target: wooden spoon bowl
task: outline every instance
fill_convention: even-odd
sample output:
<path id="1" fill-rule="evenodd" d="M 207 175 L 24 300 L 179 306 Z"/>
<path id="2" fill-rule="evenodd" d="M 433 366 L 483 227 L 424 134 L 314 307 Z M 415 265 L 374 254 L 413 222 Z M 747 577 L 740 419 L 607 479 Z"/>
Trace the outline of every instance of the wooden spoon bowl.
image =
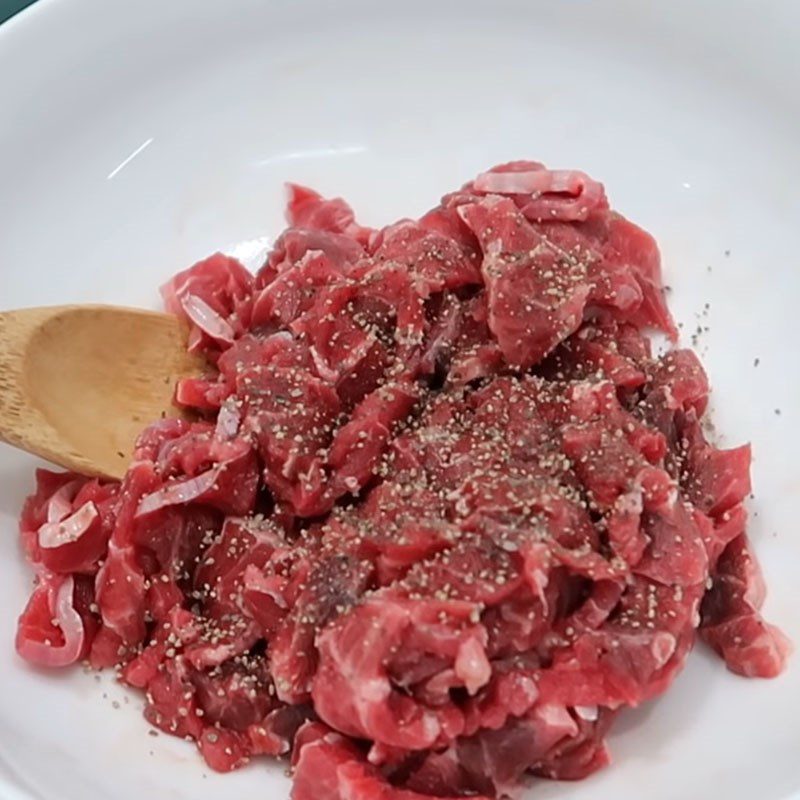
<path id="1" fill-rule="evenodd" d="M 118 478 L 126 472 L 136 437 L 147 424 L 164 416 L 177 417 L 182 414 L 172 403 L 175 383 L 180 378 L 202 372 L 204 360 L 186 352 L 186 328 L 176 317 L 153 312 L 104 306 L 63 306 L 0 312 L 0 440 L 68 468 L 87 474 Z"/>

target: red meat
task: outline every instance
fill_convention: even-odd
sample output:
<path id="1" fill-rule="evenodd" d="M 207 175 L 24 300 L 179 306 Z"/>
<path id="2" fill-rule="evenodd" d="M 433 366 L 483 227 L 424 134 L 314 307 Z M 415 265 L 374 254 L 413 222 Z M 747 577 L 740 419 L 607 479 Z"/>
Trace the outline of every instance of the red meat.
<path id="1" fill-rule="evenodd" d="M 538 362 L 579 327 L 590 290 L 585 263 L 575 259 L 564 260 L 563 254 L 529 224 L 509 199 L 488 198 L 478 203 L 459 207 L 459 213 L 479 239 L 484 257 L 482 269 L 489 305 L 488 325 L 498 342 L 509 364 L 525 369 Z"/>
<path id="2" fill-rule="evenodd" d="M 563 780 L 580 779 L 609 763 L 604 738 L 616 714 L 664 692 L 680 672 L 698 633 L 740 675 L 773 677 L 784 667 L 790 644 L 761 614 L 765 586 L 746 538 L 750 448 L 716 449 L 702 434 L 710 384 L 696 355 L 678 348 L 654 358 L 646 329 L 677 332 L 664 300 L 658 249 L 651 236 L 610 210 L 603 187 L 583 173 L 520 160 L 492 168 L 416 220 L 401 220 L 378 231 L 362 227 L 346 202 L 290 185 L 287 229 L 254 278 L 235 260 L 217 253 L 176 276 L 163 290 L 167 308 L 190 324 L 189 346 L 209 357 L 208 373 L 179 382 L 175 401 L 194 413 L 194 421 L 163 419 L 143 430 L 122 483 L 40 470 L 19 522 L 24 552 L 38 579 L 17 627 L 16 650 L 33 664 L 60 668 L 86 658 L 96 668 L 115 666 L 122 681 L 146 693 L 146 720 L 166 732 L 193 740 L 212 769 L 228 772 L 261 755 L 292 757 L 294 800 L 485 800 L 515 796 L 527 774 Z"/>
<path id="3" fill-rule="evenodd" d="M 718 564 L 713 586 L 703 602 L 702 637 L 724 658 L 729 670 L 746 676 L 773 677 L 781 672 L 791 651 L 791 645 L 783 634 L 774 626 L 767 623 L 760 614 L 766 591 L 759 565 L 751 551 L 746 536 L 742 534 L 727 546 Z"/>

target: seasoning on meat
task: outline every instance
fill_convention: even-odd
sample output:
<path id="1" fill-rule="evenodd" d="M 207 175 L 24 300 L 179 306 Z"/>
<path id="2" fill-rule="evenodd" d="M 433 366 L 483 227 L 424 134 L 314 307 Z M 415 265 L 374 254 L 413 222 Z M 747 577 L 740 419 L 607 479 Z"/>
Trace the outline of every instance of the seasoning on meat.
<path id="1" fill-rule="evenodd" d="M 17 650 L 33 664 L 62 667 L 85 659 L 146 693 L 145 717 L 157 729 L 195 741 L 212 769 L 229 771 L 260 755 L 291 758 L 294 800 L 407 800 L 509 797 L 527 772 L 545 778 L 581 779 L 610 761 L 603 737 L 619 712 L 667 690 L 700 633 L 737 674 L 766 677 L 780 673 L 790 649 L 786 638 L 760 616 L 764 583 L 746 535 L 750 447 L 720 450 L 707 441 L 702 426 L 710 386 L 698 358 L 686 349 L 653 356 L 646 329 L 659 329 L 674 341 L 678 332 L 664 301 L 658 250 L 651 236 L 609 209 L 603 186 L 581 172 L 550 170 L 535 162 L 511 162 L 483 173 L 421 217 L 374 230 L 359 225 L 347 203 L 292 185 L 287 228 L 255 277 L 234 260 L 218 253 L 179 274 L 164 289 L 165 305 L 191 325 L 190 347 L 207 355 L 215 375 L 184 380 L 176 387 L 176 402 L 196 412 L 196 422 L 157 420 L 141 434 L 127 475 L 120 484 L 41 470 L 21 518 L 21 540 L 38 582 L 18 625 Z"/>

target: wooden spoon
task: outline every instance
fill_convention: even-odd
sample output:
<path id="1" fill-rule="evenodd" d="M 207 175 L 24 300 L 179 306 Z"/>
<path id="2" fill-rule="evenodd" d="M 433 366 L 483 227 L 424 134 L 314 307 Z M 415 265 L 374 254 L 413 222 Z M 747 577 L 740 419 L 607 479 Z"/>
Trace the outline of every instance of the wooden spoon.
<path id="1" fill-rule="evenodd" d="M 177 417 L 182 413 L 171 404 L 176 380 L 202 371 L 203 360 L 185 351 L 187 330 L 176 317 L 153 312 L 103 306 L 62 306 L 0 312 L 0 440 L 46 459 L 68 469 L 91 475 L 118 478 L 126 472 L 136 437 L 147 424 L 164 416 Z"/>

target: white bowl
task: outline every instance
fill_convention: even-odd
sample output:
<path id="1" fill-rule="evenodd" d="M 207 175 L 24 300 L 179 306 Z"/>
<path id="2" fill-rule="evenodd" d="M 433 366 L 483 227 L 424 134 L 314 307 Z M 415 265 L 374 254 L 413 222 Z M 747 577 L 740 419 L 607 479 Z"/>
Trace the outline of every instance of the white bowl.
<path id="1" fill-rule="evenodd" d="M 653 232 L 661 244 L 675 313 L 690 332 L 707 302 L 711 304 L 700 348 L 715 388 L 716 422 L 728 444 L 752 440 L 755 449 L 752 535 L 770 586 L 766 615 L 800 643 L 800 542 L 796 506 L 800 491 L 800 361 L 797 354 L 800 87 L 800 5 L 793 0 L 754 2 L 674 0 L 670 3 L 404 0 L 401 4 L 362 0 L 271 2 L 256 0 L 42 0 L 0 29 L 0 302 L 5 307 L 95 300 L 156 307 L 158 285 L 172 273 L 218 247 L 254 257 L 282 227 L 282 180 L 293 179 L 348 198 L 367 224 L 420 212 L 482 168 L 510 158 L 534 158 L 559 167 L 577 167 L 604 181 L 615 207 Z M 3 447 L 0 463 L 0 796 L 17 800 L 179 799 L 287 797 L 289 785 L 280 766 L 264 761 L 232 776 L 211 775 L 191 745 L 165 736 L 150 738 L 137 696 L 79 671 L 53 675 L 32 671 L 12 651 L 15 622 L 32 582 L 15 540 L 15 518 L 31 482 L 35 460 Z M 781 678 L 771 682 L 738 679 L 699 645 L 671 692 L 643 709 L 623 715 L 610 741 L 617 764 L 580 785 L 536 783 L 532 798 L 785 800 L 800 797 L 800 655 Z"/>

